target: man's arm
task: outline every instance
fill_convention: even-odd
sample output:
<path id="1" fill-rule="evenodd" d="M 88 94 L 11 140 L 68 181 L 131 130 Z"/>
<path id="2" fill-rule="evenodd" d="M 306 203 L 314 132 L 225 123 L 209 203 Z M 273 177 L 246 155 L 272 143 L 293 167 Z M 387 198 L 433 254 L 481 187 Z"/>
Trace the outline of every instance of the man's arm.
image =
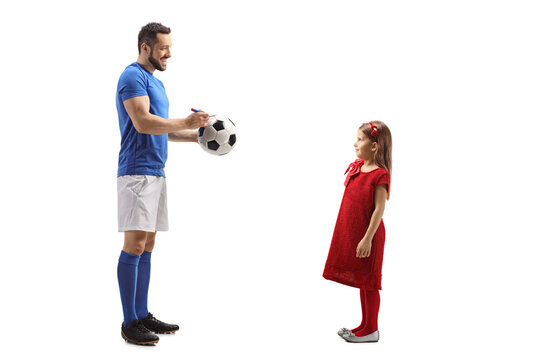
<path id="1" fill-rule="evenodd" d="M 160 135 L 190 129 L 195 129 L 207 125 L 209 115 L 203 112 L 193 113 L 186 118 L 170 119 L 166 119 L 150 113 L 150 101 L 148 96 L 138 96 L 125 100 L 123 103 L 127 112 L 131 119 L 136 130 L 140 133 L 155 135 Z"/>
<path id="2" fill-rule="evenodd" d="M 198 132 L 195 130 L 183 130 L 181 131 L 174 132 L 168 134 L 168 141 L 175 142 L 193 142 L 198 143 Z"/>

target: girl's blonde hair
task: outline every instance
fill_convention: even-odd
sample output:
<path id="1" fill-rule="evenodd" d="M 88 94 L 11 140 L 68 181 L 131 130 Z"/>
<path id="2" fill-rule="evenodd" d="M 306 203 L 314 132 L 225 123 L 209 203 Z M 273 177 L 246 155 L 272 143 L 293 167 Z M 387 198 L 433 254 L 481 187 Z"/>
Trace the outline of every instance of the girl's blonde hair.
<path id="1" fill-rule="evenodd" d="M 378 149 L 375 155 L 375 161 L 377 165 L 387 170 L 390 175 L 390 180 L 392 173 L 392 138 L 391 133 L 388 127 L 384 122 L 375 120 L 361 125 L 359 129 L 365 134 L 370 141 L 378 143 Z M 377 127 L 377 136 L 372 135 L 372 127 L 370 123 Z M 388 190 L 388 199 L 390 192 L 390 184 Z"/>

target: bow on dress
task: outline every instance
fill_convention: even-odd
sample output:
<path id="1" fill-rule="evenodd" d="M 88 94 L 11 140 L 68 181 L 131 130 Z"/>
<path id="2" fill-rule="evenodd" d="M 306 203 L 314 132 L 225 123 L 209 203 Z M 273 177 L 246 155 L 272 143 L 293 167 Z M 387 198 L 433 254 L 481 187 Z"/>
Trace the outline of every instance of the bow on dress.
<path id="1" fill-rule="evenodd" d="M 352 176 L 357 175 L 360 171 L 362 163 L 363 165 L 363 160 L 359 159 L 356 159 L 353 163 L 352 162 L 344 173 L 348 175 L 347 176 L 345 180 L 345 186 L 347 186 Z"/>

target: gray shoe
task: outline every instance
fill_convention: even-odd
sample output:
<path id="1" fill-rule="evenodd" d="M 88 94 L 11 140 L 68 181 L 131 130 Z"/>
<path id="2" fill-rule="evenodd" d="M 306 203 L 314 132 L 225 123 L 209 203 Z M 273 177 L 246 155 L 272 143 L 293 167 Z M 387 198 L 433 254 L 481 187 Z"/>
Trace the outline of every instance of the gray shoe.
<path id="1" fill-rule="evenodd" d="M 344 333 L 341 337 L 348 342 L 359 343 L 374 342 L 378 342 L 379 340 L 379 332 L 378 330 L 374 332 L 365 336 L 359 337 L 355 335 L 352 332 Z"/>
<path id="2" fill-rule="evenodd" d="M 346 333 L 351 333 L 351 331 L 349 329 L 345 328 L 340 328 L 342 329 L 338 330 L 337 334 L 340 336 L 342 336 Z"/>

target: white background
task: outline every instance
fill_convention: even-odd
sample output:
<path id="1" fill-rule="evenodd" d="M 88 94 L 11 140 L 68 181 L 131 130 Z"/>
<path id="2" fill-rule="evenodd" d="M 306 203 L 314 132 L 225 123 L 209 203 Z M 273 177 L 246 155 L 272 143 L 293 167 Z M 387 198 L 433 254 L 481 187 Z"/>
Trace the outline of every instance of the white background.
<path id="1" fill-rule="evenodd" d="M 1 175 L 2 231 L 0 352 L 9 359 L 51 356 L 61 359 L 138 358 L 331 359 L 357 358 L 382 359 L 484 358 L 500 355 L 523 359 L 538 358 L 538 308 L 539 200 L 538 139 L 540 66 L 538 6 L 532 1 L 131 1 L 28 1 L 1 3 L 0 20 L 2 38 Z M 171 231 L 158 234 L 152 265 L 149 309 L 163 320 L 180 322 L 181 332 L 162 338 L 155 348 L 129 345 L 120 338 L 121 307 L 115 270 L 124 235 L 116 229 L 116 173 L 120 138 L 115 102 L 116 83 L 122 70 L 137 58 L 137 35 L 141 25 L 157 20 L 172 28 L 173 55 L 165 72 L 155 74 L 166 84 L 172 117 L 185 117 L 192 106 L 231 117 L 238 127 L 238 143 L 232 154 L 213 158 L 193 144 L 170 143 L 167 170 Z M 357 326 L 361 317 L 358 290 L 324 280 L 321 276 L 343 190 L 343 172 L 354 157 L 352 145 L 359 124 L 374 119 L 386 121 L 393 134 L 393 184 L 385 215 L 387 237 L 379 322 L 381 341 L 376 344 L 348 344 L 335 335 L 338 328 Z"/>

